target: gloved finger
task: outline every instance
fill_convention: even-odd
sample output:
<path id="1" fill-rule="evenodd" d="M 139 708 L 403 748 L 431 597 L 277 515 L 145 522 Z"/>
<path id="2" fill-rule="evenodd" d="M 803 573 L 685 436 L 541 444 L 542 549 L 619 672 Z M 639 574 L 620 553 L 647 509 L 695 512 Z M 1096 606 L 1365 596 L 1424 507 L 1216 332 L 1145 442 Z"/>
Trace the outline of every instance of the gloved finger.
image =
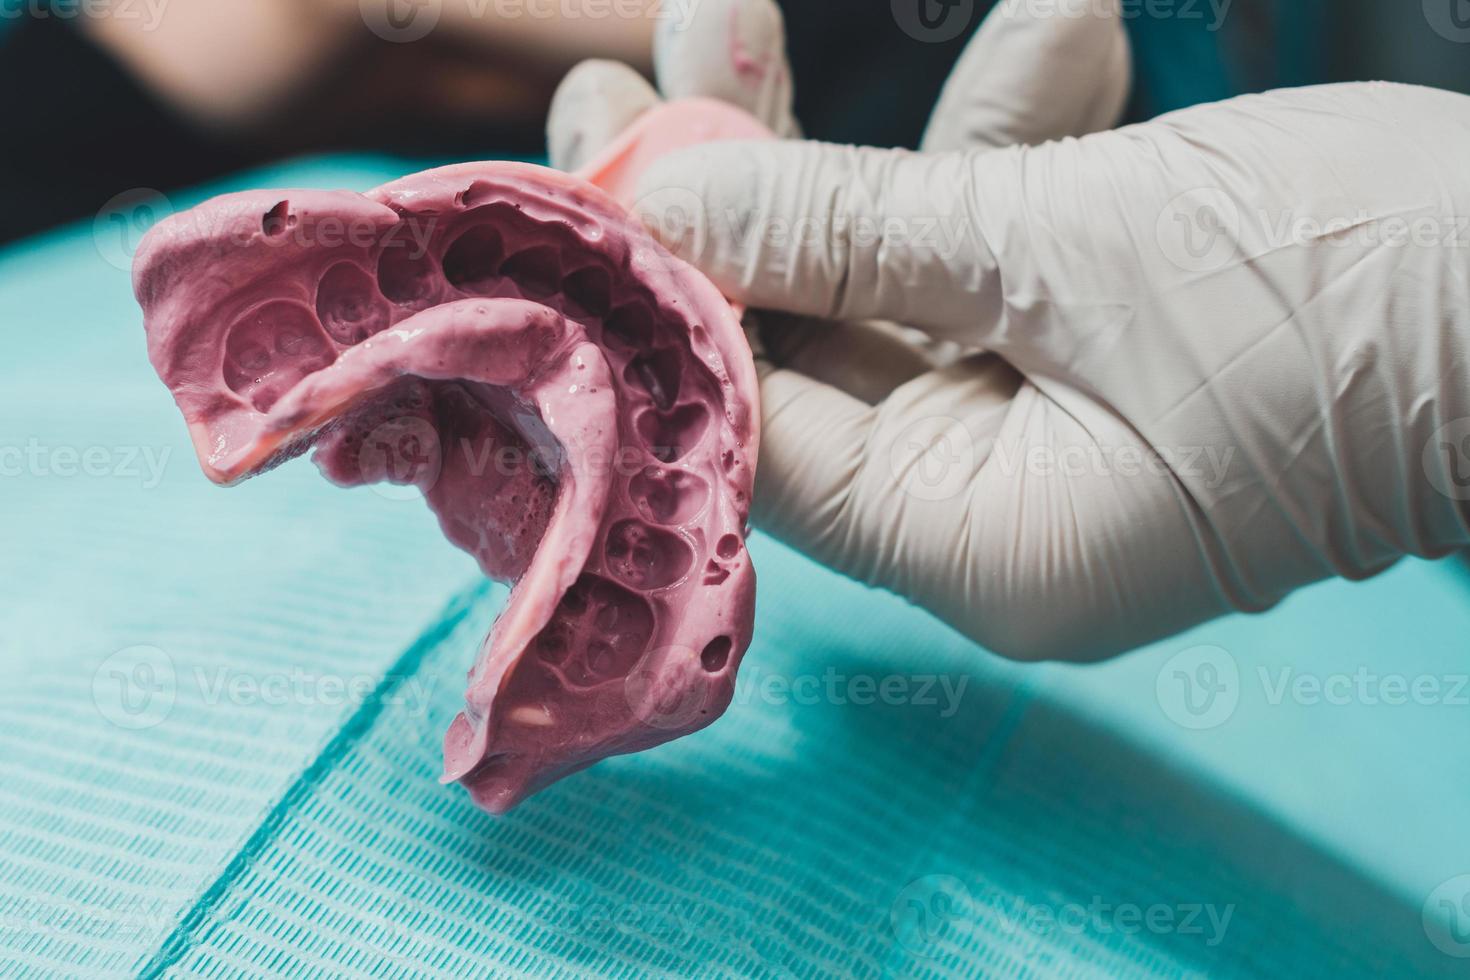
<path id="1" fill-rule="evenodd" d="M 1207 530 L 1167 467 L 1152 465 L 1153 453 L 1125 421 L 1078 391 L 1038 389 L 995 355 L 981 354 L 914 379 L 873 407 L 794 372 L 762 365 L 763 445 L 752 516 L 758 526 L 825 564 L 866 583 L 897 592 L 997 653 L 1017 659 L 1087 660 L 1115 654 L 1230 610 L 1208 554 L 1197 546 Z"/>
<path id="2" fill-rule="evenodd" d="M 580 63 L 565 76 L 553 96 L 547 123 L 548 152 L 551 166 L 568 171 L 577 169 L 602 150 L 639 116 L 657 103 L 659 98 L 652 86 L 632 68 L 617 62 L 594 59 Z"/>
<path id="3" fill-rule="evenodd" d="M 796 372 L 839 390 L 867 404 L 877 404 L 899 386 L 940 365 L 927 353 L 931 345 L 908 336 L 902 327 L 880 321 L 860 322 L 833 322 L 763 310 L 759 325 L 763 351 L 774 366 Z"/>
<path id="4" fill-rule="evenodd" d="M 787 58 L 784 19 L 774 0 L 700 0 L 687 22 L 670 16 L 659 20 L 655 29 L 654 61 L 659 90 L 666 99 L 702 97 L 719 99 L 745 109 L 783 139 L 798 135 L 792 107 L 793 94 L 792 75 Z"/>
<path id="5" fill-rule="evenodd" d="M 926 131 L 922 147 L 926 151 L 1033 144 L 1112 128 L 1121 116 L 1130 86 L 1131 59 L 1129 42 L 1121 20 L 1118 0 L 1058 0 L 1041 11 L 1032 3 L 1002 0 L 970 41 L 944 87 Z"/>
<path id="6" fill-rule="evenodd" d="M 931 608 L 952 605 L 947 592 L 962 594 L 969 583 L 945 572 L 963 554 L 970 501 L 969 489 L 984 458 L 973 450 L 992 442 L 1022 381 L 1017 373 L 994 355 L 981 355 L 956 366 L 926 373 L 899 387 L 879 405 L 871 405 L 799 373 L 761 362 L 762 453 L 752 511 L 755 524 L 824 564 L 867 583 L 893 590 Z M 929 465 L 936 458 L 944 465 L 937 484 L 929 486 Z"/>
<path id="7" fill-rule="evenodd" d="M 675 218 L 651 226 L 664 232 L 665 244 L 705 272 L 728 296 L 756 307 L 842 320 L 891 320 L 976 344 L 980 322 L 999 318 L 1000 302 L 994 259 L 970 212 L 972 157 L 966 153 L 926 154 L 795 141 L 755 142 L 735 141 L 690 148 L 664 157 L 646 171 L 639 185 L 640 200 L 678 212 Z"/>
<path id="8" fill-rule="evenodd" d="M 859 548 L 845 546 L 840 537 L 847 531 L 843 516 L 845 492 L 862 466 L 875 415 L 872 407 L 850 395 L 795 371 L 775 367 L 765 358 L 757 358 L 762 418 L 762 444 L 751 517 L 756 525 L 816 559 L 846 572 Z"/>

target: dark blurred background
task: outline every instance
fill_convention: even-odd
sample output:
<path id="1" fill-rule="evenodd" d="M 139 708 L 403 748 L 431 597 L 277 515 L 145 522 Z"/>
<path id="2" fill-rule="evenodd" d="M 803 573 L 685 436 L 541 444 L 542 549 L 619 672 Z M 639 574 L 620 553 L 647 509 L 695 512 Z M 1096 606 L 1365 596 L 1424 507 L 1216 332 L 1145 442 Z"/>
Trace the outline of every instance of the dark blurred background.
<path id="1" fill-rule="evenodd" d="M 545 111 L 556 82 L 572 63 L 591 55 L 621 58 L 647 69 L 649 21 L 591 30 L 585 25 L 495 21 L 493 4 L 481 3 L 462 21 L 450 15 L 421 39 L 393 25 L 375 31 L 366 12 L 375 0 L 0 0 L 0 88 L 5 94 L 0 163 L 0 242 L 94 213 L 120 191 L 146 186 L 166 191 L 281 156 L 330 150 L 386 151 L 431 160 L 541 154 Z M 1122 0 L 1136 60 L 1130 120 L 1245 92 L 1328 81 L 1385 78 L 1470 92 L 1470 1 L 1449 0 Z M 880 145 L 915 145 L 945 76 L 991 4 L 976 0 L 784 0 L 800 117 L 811 137 Z M 903 5 L 924 2 L 944 21 L 940 29 L 905 30 Z M 434 0 L 445 12 L 465 0 Z M 380 0 L 409 7 L 428 0 Z"/>

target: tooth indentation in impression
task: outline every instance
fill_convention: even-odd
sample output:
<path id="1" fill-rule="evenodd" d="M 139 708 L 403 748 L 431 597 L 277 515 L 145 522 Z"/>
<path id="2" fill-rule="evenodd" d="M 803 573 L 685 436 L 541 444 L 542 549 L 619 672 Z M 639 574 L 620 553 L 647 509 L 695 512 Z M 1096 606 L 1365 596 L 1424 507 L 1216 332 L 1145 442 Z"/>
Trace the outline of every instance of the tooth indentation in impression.
<path id="1" fill-rule="evenodd" d="M 709 421 L 709 414 L 706 408 L 698 403 L 689 403 L 669 412 L 648 410 L 638 417 L 637 426 L 639 434 L 648 450 L 658 459 L 664 462 L 673 462 L 683 457 L 697 445 L 704 433 Z"/>
<path id="2" fill-rule="evenodd" d="M 612 289 L 611 277 L 606 270 L 598 266 L 589 266 L 573 273 L 566 278 L 563 287 L 568 297 L 593 316 L 603 316 L 610 309 Z"/>
<path id="3" fill-rule="evenodd" d="M 300 379 L 332 363 L 334 357 L 329 342 L 309 310 L 287 300 L 267 303 L 231 326 L 225 345 L 224 378 L 230 388 L 250 401 L 257 411 L 266 412 Z"/>
<path id="4" fill-rule="evenodd" d="M 682 376 L 682 361 L 677 350 L 661 349 L 637 356 L 631 361 L 625 373 L 626 380 L 631 384 L 637 384 L 646 390 L 657 407 L 666 411 L 672 407 L 678 397 Z"/>
<path id="5" fill-rule="evenodd" d="M 323 326 L 335 341 L 346 346 L 354 345 L 385 329 L 389 322 L 389 310 L 380 298 L 375 284 L 367 272 L 352 262 L 343 261 L 334 265 L 326 272 L 318 286 L 316 305 L 317 312 Z"/>
<path id="6" fill-rule="evenodd" d="M 557 664 L 571 683 L 584 688 L 627 674 L 641 657 L 653 633 L 654 621 L 652 610 L 642 597 L 616 583 L 585 572 L 561 600 L 550 623 L 534 642 L 541 659 Z"/>
<path id="7" fill-rule="evenodd" d="M 608 570 L 622 582 L 636 589 L 651 590 L 664 588 L 682 579 L 687 573 L 694 560 L 692 550 L 684 540 L 669 531 L 647 526 L 636 520 L 627 520 L 614 525 L 608 533 L 605 549 Z"/>
<path id="8" fill-rule="evenodd" d="M 644 304 L 635 302 L 618 308 L 605 320 L 603 332 L 604 342 L 613 349 L 626 352 L 644 349 L 652 343 L 654 316 L 652 310 Z"/>
<path id="9" fill-rule="evenodd" d="M 704 479 L 688 471 L 650 466 L 635 475 L 630 482 L 629 491 L 633 504 L 645 520 L 665 525 L 686 524 L 705 508 L 710 498 L 710 486 Z"/>
<path id="10" fill-rule="evenodd" d="M 502 267 L 503 275 L 517 284 L 525 294 L 538 296 L 550 296 L 560 287 L 561 259 L 559 250 L 552 246 L 533 246 L 507 258 Z"/>
<path id="11" fill-rule="evenodd" d="M 444 274 L 450 284 L 466 292 L 475 293 L 487 293 L 499 280 L 505 253 L 502 237 L 494 226 L 480 225 L 463 232 L 445 251 L 443 261 Z"/>
<path id="12" fill-rule="evenodd" d="M 425 306 L 432 300 L 436 291 L 437 271 L 427 255 L 423 254 L 421 246 L 408 235 L 391 238 L 386 243 L 379 261 L 378 272 L 379 288 L 387 298 L 400 305 L 414 307 Z"/>

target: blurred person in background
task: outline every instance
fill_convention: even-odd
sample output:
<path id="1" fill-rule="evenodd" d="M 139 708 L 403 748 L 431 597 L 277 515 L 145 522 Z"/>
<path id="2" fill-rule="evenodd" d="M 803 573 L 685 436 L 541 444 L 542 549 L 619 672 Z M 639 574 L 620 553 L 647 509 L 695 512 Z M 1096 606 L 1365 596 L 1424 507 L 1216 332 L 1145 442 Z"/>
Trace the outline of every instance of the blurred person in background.
<path id="1" fill-rule="evenodd" d="M 688 17 L 700 0 L 0 0 L 0 84 L 7 93 L 0 160 L 0 242 L 94 213 L 115 195 L 140 186 L 168 190 L 283 156 L 330 150 L 382 150 L 434 163 L 450 159 L 540 155 L 550 95 L 567 69 L 587 57 L 605 57 L 649 70 L 654 19 Z M 1136 61 L 1131 121 L 1245 92 L 1330 81 L 1383 78 L 1470 92 L 1470 20 L 1460 32 L 1455 0 L 1122 0 Z M 976 0 L 783 0 L 800 117 L 812 138 L 884 146 L 915 146 L 942 85 L 965 43 L 994 3 Z M 1005 0 L 1064 5 L 1089 0 Z"/>

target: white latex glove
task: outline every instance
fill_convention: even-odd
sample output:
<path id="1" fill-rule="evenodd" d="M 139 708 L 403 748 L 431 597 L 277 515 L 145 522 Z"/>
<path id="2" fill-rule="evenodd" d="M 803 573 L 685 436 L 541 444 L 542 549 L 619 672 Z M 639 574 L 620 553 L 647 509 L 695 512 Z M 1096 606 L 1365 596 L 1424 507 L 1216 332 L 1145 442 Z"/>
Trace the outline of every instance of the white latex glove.
<path id="1" fill-rule="evenodd" d="M 988 351 L 903 381 L 876 406 L 816 378 L 818 363 L 764 373 L 764 436 L 755 510 L 758 523 L 830 565 L 909 597 L 992 649 L 1014 657 L 1084 659 L 1115 653 L 1232 610 L 1264 610 L 1299 586 L 1333 575 L 1372 576 L 1406 554 L 1437 556 L 1470 542 L 1470 370 L 1470 97 L 1405 86 L 1356 84 L 1278 92 L 1180 111 L 1146 124 L 1033 147 L 992 147 L 1064 134 L 1027 129 L 1034 118 L 1090 128 L 1105 114 L 1084 110 L 1110 82 L 1017 67 L 994 79 L 976 52 L 1008 30 L 1045 38 L 1117 43 L 1116 23 L 1086 17 L 1008 24 L 1025 5 L 1003 5 L 956 71 L 972 98 L 951 83 L 931 128 L 935 145 L 986 147 L 920 154 L 792 142 L 711 144 L 667 158 L 646 175 L 646 196 L 672 188 L 703 201 L 705 226 L 673 243 L 730 295 L 757 307 L 846 321 L 884 318 L 919 327 L 942 340 Z M 1026 105 L 1077 106 L 1029 117 Z M 995 108 L 997 91 L 1014 100 L 1015 115 Z"/>

